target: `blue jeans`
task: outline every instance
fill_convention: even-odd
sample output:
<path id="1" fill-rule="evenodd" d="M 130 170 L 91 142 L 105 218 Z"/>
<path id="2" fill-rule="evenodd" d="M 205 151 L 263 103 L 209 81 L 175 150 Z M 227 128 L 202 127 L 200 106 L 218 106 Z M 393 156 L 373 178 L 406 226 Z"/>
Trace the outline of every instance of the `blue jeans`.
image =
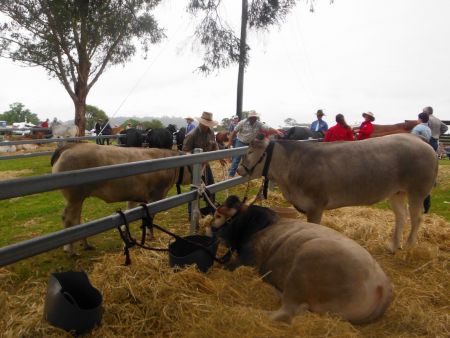
<path id="1" fill-rule="evenodd" d="M 242 156 L 236 156 L 232 158 L 232 162 L 228 173 L 230 177 L 234 177 L 234 175 L 235 175 L 240 162 Z M 237 148 L 247 146 L 249 145 L 246 143 L 241 142 L 239 139 L 236 139 L 236 142 L 234 147 Z"/>
<path id="2" fill-rule="evenodd" d="M 431 138 L 429 142 L 429 143 L 435 151 L 437 151 L 439 146 L 438 139 L 436 139 L 432 137 Z"/>

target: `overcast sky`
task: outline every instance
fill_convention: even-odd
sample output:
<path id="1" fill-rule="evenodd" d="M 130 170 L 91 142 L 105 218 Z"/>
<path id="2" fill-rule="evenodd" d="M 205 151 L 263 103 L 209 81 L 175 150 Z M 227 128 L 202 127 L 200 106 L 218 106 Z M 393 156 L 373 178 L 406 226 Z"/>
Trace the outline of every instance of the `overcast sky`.
<path id="1" fill-rule="evenodd" d="M 377 123 L 383 124 L 400 122 L 406 119 L 415 119 L 424 106 L 432 105 L 438 118 L 450 120 L 450 0 L 335 0 L 331 6 L 329 0 L 316 0 L 316 10 L 312 14 L 304 1 L 298 4 L 282 27 L 275 27 L 268 33 L 249 33 L 250 62 L 245 75 L 244 110 L 256 109 L 261 115 L 262 120 L 275 127 L 281 126 L 288 116 L 304 123 L 314 120 L 316 109 L 324 109 L 328 123 L 334 124 L 334 115 L 342 112 L 349 123 L 360 123 L 362 111 L 373 111 Z M 156 15 L 162 26 L 166 28 L 167 39 L 153 48 L 146 61 L 138 55 L 126 65 L 110 68 L 93 87 L 87 99 L 88 103 L 104 110 L 110 116 L 200 116 L 203 110 L 212 111 L 216 120 L 235 115 L 236 99 L 237 65 L 206 77 L 194 71 L 201 63 L 201 51 L 192 46 L 193 23 L 184 11 L 185 0 L 164 0 Z M 62 120 L 74 119 L 74 108 L 70 97 L 57 80 L 50 78 L 42 69 L 24 67 L 5 59 L 0 59 L 0 72 L 3 84 L 0 93 L 0 112 L 6 111 L 11 103 L 19 101 L 42 119 L 56 117 Z M 224 0 L 223 12 L 237 29 L 240 17 L 240 0 Z"/>

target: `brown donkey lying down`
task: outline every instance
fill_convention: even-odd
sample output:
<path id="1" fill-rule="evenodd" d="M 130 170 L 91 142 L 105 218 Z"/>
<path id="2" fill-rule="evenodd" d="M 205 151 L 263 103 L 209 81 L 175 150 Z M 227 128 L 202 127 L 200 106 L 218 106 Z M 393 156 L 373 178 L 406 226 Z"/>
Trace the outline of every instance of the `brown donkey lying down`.
<path id="1" fill-rule="evenodd" d="M 352 323 L 360 324 L 374 321 L 383 315 L 392 300 L 392 287 L 389 279 L 374 258 L 360 245 L 336 231 L 320 225 L 279 217 L 269 208 L 242 205 L 236 196 L 230 196 L 224 205 L 217 210 L 214 219 L 213 227 L 224 244 L 237 252 L 237 258 L 229 264 L 230 269 L 242 264 L 256 267 L 259 273 L 264 276 L 265 280 L 280 291 L 282 304 L 279 310 L 272 312 L 271 319 L 290 322 L 295 315 L 307 310 L 318 313 L 332 313 Z"/>

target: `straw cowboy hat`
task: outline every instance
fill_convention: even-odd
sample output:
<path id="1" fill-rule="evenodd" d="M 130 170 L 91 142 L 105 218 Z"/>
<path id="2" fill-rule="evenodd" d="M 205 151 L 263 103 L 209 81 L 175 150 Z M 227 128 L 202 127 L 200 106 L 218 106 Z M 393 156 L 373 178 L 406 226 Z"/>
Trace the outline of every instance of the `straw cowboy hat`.
<path id="1" fill-rule="evenodd" d="M 184 118 L 186 119 L 184 120 L 189 120 L 194 121 L 194 118 L 190 116 L 188 116 Z"/>
<path id="2" fill-rule="evenodd" d="M 259 117 L 259 115 L 255 110 L 251 110 L 250 112 L 249 110 L 248 117 L 248 118 L 253 117 Z"/>
<path id="3" fill-rule="evenodd" d="M 366 112 L 362 114 L 363 117 L 367 117 L 365 116 L 369 117 L 369 119 L 373 122 L 375 119 L 374 114 L 370 112 Z"/>
<path id="4" fill-rule="evenodd" d="M 219 124 L 218 123 L 218 122 L 212 119 L 213 115 L 211 112 L 203 112 L 201 117 L 199 117 L 197 118 L 198 122 L 211 128 Z"/>

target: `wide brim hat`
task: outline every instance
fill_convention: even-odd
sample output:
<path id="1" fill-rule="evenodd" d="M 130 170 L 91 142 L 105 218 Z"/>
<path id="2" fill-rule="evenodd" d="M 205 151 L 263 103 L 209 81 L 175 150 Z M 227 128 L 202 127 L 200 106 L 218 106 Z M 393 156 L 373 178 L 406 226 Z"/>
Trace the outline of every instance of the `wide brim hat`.
<path id="1" fill-rule="evenodd" d="M 316 116 L 317 115 L 325 116 L 325 115 L 321 109 L 320 109 L 316 112 Z"/>
<path id="2" fill-rule="evenodd" d="M 213 127 L 219 124 L 218 123 L 218 122 L 212 119 L 213 114 L 210 112 L 203 112 L 201 117 L 197 117 L 198 122 L 209 127 Z"/>
<path id="3" fill-rule="evenodd" d="M 248 118 L 253 117 L 259 117 L 259 114 L 254 110 L 250 110 L 252 111 L 249 111 L 247 118 L 248 116 Z"/>
<path id="4" fill-rule="evenodd" d="M 194 121 L 194 118 L 190 116 L 188 116 L 183 119 L 188 120 Z"/>
<path id="5" fill-rule="evenodd" d="M 375 117 L 373 113 L 369 112 L 366 112 L 362 114 L 363 117 L 367 117 L 366 116 L 370 118 L 372 122 L 373 121 L 375 120 Z"/>

